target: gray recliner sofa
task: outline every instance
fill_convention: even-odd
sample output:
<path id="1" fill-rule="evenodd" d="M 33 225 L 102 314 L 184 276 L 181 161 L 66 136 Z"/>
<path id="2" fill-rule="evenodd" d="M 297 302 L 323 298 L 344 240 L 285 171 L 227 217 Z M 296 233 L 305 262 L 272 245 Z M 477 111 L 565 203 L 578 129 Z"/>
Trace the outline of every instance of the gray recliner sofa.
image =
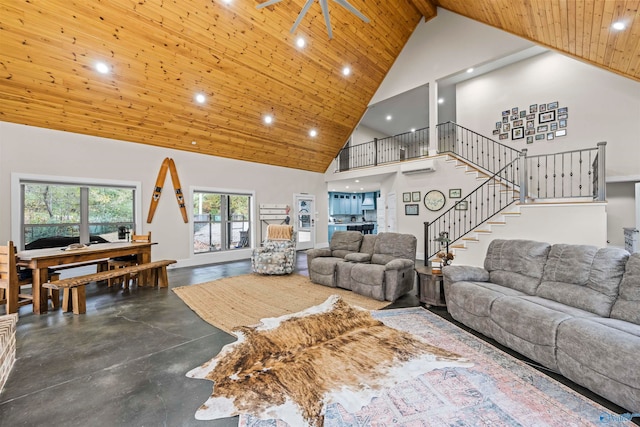
<path id="1" fill-rule="evenodd" d="M 454 319 L 543 365 L 632 412 L 640 412 L 640 254 L 631 254 L 621 249 L 578 245 L 554 244 L 522 240 L 495 240 L 490 243 L 484 263 L 484 268 L 452 265 L 443 268 L 447 309 Z"/>
<path id="2" fill-rule="evenodd" d="M 375 235 L 361 235 L 358 231 L 334 232 L 329 249 L 314 249 L 307 251 L 307 258 L 310 278 L 312 282 L 329 286 L 338 287 L 351 290 L 359 294 L 383 301 L 394 301 L 413 289 L 415 277 L 414 269 L 417 243 L 416 237 L 410 234 L 392 233 L 388 232 Z M 356 237 L 337 233 L 356 233 L 360 235 L 358 246 L 354 251 Z M 344 249 L 336 252 L 336 248 Z"/>

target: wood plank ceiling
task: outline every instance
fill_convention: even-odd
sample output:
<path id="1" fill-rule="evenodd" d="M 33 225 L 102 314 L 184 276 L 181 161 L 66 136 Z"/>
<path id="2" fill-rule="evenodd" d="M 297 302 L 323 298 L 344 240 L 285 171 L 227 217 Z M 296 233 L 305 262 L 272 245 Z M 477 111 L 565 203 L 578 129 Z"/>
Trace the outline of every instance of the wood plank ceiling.
<path id="1" fill-rule="evenodd" d="M 258 0 L 143 0 L 0 0 L 0 120 L 236 159 L 324 173 L 364 113 L 367 105 L 422 16 L 431 20 L 439 6 L 566 53 L 635 80 L 640 80 L 640 23 L 637 0 L 586 0 L 582 2 L 551 0 L 514 1 L 510 0 L 349 0 L 352 5 L 372 21 L 367 24 L 333 1 L 328 2 L 334 38 L 329 40 L 320 5 L 315 1 L 294 35 L 289 30 L 307 0 L 286 0 L 257 11 Z M 625 18 L 630 28 L 622 33 L 611 33 L 610 23 Z M 107 75 L 98 74 L 93 67 L 102 60 L 112 68 Z M 308 44 L 302 49 L 295 46 L 295 37 L 303 36 Z M 197 92 L 207 95 L 204 105 L 193 101 Z M 261 121 L 268 113 L 275 119 L 270 126 Z M 341 73 L 346 65 L 353 71 L 347 77 Z M 317 137 L 308 136 L 310 129 L 317 129 Z"/>

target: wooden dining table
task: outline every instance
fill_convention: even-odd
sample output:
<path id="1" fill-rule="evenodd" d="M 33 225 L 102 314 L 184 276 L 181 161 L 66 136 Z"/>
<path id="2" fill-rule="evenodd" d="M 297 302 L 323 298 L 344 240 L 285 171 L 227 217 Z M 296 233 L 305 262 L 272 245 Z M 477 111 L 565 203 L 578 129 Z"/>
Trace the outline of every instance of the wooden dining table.
<path id="1" fill-rule="evenodd" d="M 112 242 L 114 243 L 107 243 L 92 244 L 83 248 L 68 250 L 64 248 L 50 248 L 19 251 L 17 255 L 20 264 L 31 269 L 33 273 L 32 284 L 33 312 L 38 314 L 47 312 L 48 308 L 46 291 L 44 293 L 42 284 L 48 282 L 48 269 L 60 266 L 66 266 L 90 261 L 130 255 L 135 255 L 139 264 L 151 262 L 151 248 L 155 243 Z M 139 280 L 142 285 L 148 284 L 149 276 L 148 272 L 141 272 Z"/>

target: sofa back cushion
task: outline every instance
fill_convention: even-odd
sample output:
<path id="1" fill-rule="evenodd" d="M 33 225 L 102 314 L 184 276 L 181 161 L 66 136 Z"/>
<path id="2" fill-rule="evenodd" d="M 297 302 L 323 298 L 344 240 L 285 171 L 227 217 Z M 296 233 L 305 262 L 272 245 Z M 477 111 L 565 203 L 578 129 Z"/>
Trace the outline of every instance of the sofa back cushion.
<path id="1" fill-rule="evenodd" d="M 625 269 L 625 265 L 629 256 L 628 252 L 622 249 L 614 248 L 598 248 L 594 246 L 580 245 L 557 244 L 552 246 L 544 271 L 542 282 L 537 291 L 537 296 L 555 301 L 591 312 L 604 317 L 608 317 L 618 294 L 619 288 Z"/>
<path id="2" fill-rule="evenodd" d="M 624 274 L 619 289 L 619 295 L 612 308 L 610 317 L 634 323 L 640 325 L 640 253 L 634 253 L 629 258 L 626 265 Z"/>
<path id="3" fill-rule="evenodd" d="M 333 257 L 343 258 L 346 254 L 359 251 L 363 236 L 359 231 L 336 231 L 332 236 L 330 243 L 331 252 Z"/>
<path id="4" fill-rule="evenodd" d="M 483 267 L 489 272 L 491 282 L 523 292 L 531 295 L 535 295 L 536 290 L 540 283 L 551 244 L 527 240 L 511 240 L 495 239 L 489 245 Z"/>
<path id="5" fill-rule="evenodd" d="M 417 238 L 410 234 L 405 234 L 389 232 L 378 233 L 376 238 L 371 263 L 376 264 L 384 265 L 397 258 L 401 258 L 408 259 L 415 262 L 417 242 Z"/>

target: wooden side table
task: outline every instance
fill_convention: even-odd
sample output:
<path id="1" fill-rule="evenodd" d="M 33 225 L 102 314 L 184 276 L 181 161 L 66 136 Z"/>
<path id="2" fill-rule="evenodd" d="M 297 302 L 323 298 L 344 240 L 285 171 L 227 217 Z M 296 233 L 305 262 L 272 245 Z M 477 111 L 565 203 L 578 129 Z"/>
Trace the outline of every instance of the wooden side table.
<path id="1" fill-rule="evenodd" d="M 442 274 L 433 274 L 430 266 L 416 266 L 415 268 L 418 280 L 418 298 L 420 302 L 430 306 L 446 307 L 446 300 L 444 290 L 444 279 Z"/>

